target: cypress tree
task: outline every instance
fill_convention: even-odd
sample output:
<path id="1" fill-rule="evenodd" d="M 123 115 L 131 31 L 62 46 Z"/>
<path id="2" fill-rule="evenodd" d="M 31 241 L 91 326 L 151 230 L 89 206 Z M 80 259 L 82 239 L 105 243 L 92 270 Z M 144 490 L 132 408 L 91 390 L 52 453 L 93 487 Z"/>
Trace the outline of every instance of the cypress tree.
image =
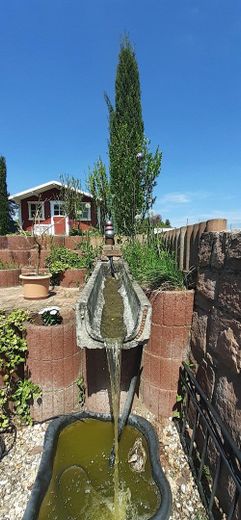
<path id="1" fill-rule="evenodd" d="M 154 154 L 149 150 L 150 141 L 144 136 L 144 125 L 142 115 L 140 82 L 138 67 L 134 51 L 128 39 L 126 37 L 121 44 L 115 82 L 115 107 L 111 103 L 109 96 L 105 96 L 109 112 L 109 122 L 110 138 L 109 142 L 110 178 L 110 196 L 116 232 L 130 236 L 135 234 L 138 226 L 148 214 L 154 202 L 153 191 L 156 184 L 156 179 L 160 172 L 162 155 L 158 147 Z"/>
<path id="2" fill-rule="evenodd" d="M 134 51 L 128 39 L 126 37 L 122 42 L 119 56 L 119 60 L 117 68 L 115 86 L 115 106 L 113 107 L 108 97 L 106 97 L 109 113 L 110 138 L 109 143 L 110 175 L 110 186 L 112 203 L 116 232 L 130 235 L 134 234 L 135 228 L 135 218 L 137 214 L 141 213 L 143 204 L 143 193 L 140 166 L 137 155 L 142 149 L 144 138 L 144 126 L 142 117 L 141 94 L 138 67 Z"/>
<path id="3" fill-rule="evenodd" d="M 6 177 L 7 177 L 6 164 L 5 158 L 2 156 L 0 156 L 0 235 L 6 235 L 8 232 L 10 228 L 10 222 L 9 205 L 7 188 L 7 184 Z"/>

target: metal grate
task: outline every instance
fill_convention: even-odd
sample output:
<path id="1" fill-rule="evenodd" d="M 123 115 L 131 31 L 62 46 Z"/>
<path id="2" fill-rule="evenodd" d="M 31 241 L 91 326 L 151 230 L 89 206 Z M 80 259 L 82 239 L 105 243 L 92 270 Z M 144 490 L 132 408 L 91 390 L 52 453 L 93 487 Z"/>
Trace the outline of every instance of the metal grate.
<path id="1" fill-rule="evenodd" d="M 204 505 L 209 519 L 214 520 L 220 519 L 235 520 L 241 519 L 241 453 L 216 411 L 206 396 L 189 367 L 184 363 L 181 371 L 180 386 L 181 384 L 180 416 L 177 422 L 182 444 L 186 453 Z"/>

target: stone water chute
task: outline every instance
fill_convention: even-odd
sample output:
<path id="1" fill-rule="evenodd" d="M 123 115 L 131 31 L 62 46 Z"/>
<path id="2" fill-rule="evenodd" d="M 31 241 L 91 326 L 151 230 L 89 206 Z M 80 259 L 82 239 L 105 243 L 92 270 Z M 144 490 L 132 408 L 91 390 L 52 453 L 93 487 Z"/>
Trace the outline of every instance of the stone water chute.
<path id="1" fill-rule="evenodd" d="M 103 293 L 104 282 L 107 276 L 111 274 L 109 263 L 98 261 L 91 277 L 82 291 L 76 306 L 77 330 L 77 343 L 80 348 L 86 348 L 91 349 L 104 348 L 104 340 L 101 333 L 101 319 L 104 302 Z M 121 283 L 120 294 L 122 295 L 124 306 L 124 321 L 126 329 L 126 334 L 123 340 L 123 344 L 122 349 L 128 349 L 143 345 L 147 342 L 150 336 L 151 326 L 151 305 L 140 286 L 132 280 L 125 262 L 119 260 L 115 265 L 115 272 Z"/>
<path id="2" fill-rule="evenodd" d="M 104 290 L 106 279 L 111 276 L 111 267 L 109 263 L 98 261 L 93 273 L 81 294 L 76 306 L 77 338 L 77 345 L 84 350 L 84 359 L 85 371 L 84 376 L 86 383 L 86 405 L 88 409 L 99 412 L 109 412 L 110 383 L 108 367 L 106 356 L 105 341 L 102 332 L 102 316 L 105 303 Z M 151 328 L 151 306 L 145 294 L 138 284 L 132 280 L 125 262 L 119 260 L 114 263 L 115 275 L 118 280 L 119 286 L 118 291 L 122 297 L 123 303 L 123 321 L 125 331 L 122 338 L 121 385 L 120 405 L 122 410 L 131 382 L 139 376 L 143 345 L 149 340 Z"/>

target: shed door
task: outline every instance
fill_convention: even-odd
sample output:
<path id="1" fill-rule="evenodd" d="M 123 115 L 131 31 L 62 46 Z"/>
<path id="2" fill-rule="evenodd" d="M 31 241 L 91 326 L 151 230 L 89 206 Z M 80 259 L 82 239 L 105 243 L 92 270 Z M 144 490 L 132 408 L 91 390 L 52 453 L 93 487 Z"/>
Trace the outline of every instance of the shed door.
<path id="1" fill-rule="evenodd" d="M 53 224 L 54 234 L 55 235 L 66 235 L 67 233 L 67 218 L 64 212 L 63 202 L 61 201 L 51 201 L 51 216 Z"/>

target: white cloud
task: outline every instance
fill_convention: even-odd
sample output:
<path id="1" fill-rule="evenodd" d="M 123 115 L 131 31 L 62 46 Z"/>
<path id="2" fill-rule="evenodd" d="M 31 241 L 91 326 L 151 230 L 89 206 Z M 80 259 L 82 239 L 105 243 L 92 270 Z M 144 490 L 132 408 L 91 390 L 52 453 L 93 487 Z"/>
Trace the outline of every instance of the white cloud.
<path id="1" fill-rule="evenodd" d="M 172 192 L 174 193 L 168 193 L 161 197 L 158 202 L 166 204 L 166 203 L 179 204 L 187 203 L 191 201 L 189 194 L 185 193 L 178 193 Z"/>

